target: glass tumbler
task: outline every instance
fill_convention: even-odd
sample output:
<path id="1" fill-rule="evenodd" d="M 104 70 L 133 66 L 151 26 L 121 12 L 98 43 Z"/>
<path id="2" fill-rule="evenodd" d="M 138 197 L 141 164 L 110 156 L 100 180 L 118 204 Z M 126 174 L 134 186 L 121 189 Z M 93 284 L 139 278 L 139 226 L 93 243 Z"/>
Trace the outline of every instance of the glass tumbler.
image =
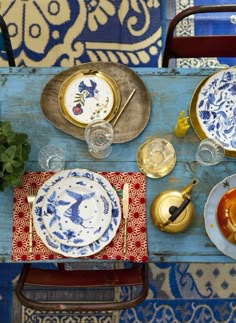
<path id="1" fill-rule="evenodd" d="M 48 171 L 56 172 L 61 170 L 64 169 L 65 162 L 64 151 L 60 148 L 55 145 L 45 145 L 47 146 L 43 146 L 39 152 L 38 157 L 38 161 L 40 166 L 43 170 Z"/>
<path id="2" fill-rule="evenodd" d="M 200 164 L 206 166 L 215 165 L 221 162 L 224 158 L 224 148 L 217 142 L 213 139 L 209 138 L 202 140 L 199 145 L 196 152 L 196 161 Z"/>
<path id="3" fill-rule="evenodd" d="M 96 121 L 89 123 L 85 129 L 85 139 L 88 145 L 88 148 L 91 155 L 96 158 L 101 159 L 106 157 L 110 154 L 112 150 L 112 146 L 111 145 L 113 141 L 114 133 L 114 131 L 112 125 L 108 122 L 104 120 L 96 120 Z"/>

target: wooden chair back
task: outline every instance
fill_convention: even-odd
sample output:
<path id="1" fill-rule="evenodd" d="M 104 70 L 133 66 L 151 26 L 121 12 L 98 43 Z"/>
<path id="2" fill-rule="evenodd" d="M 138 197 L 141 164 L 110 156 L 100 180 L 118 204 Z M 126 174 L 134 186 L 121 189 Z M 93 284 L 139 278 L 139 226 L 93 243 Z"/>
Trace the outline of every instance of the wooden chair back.
<path id="1" fill-rule="evenodd" d="M 205 13 L 228 12 L 236 12 L 236 5 L 212 5 L 208 6 L 196 6 L 190 7 L 182 11 L 175 16 L 170 22 L 167 30 L 165 46 L 163 56 L 163 60 L 162 67 L 169 67 L 169 60 L 173 58 L 186 58 L 231 57 L 236 57 L 236 35 L 216 35 L 208 34 L 210 35 L 190 36 L 177 36 L 175 33 L 177 24 L 185 18 L 195 14 Z"/>
<path id="2" fill-rule="evenodd" d="M 140 303 L 146 298 L 148 291 L 148 263 L 143 263 L 139 264 L 135 263 L 128 268 L 77 270 L 66 270 L 63 263 L 58 263 L 58 269 L 35 268 L 29 263 L 23 265 L 23 268 L 16 286 L 16 295 L 21 303 L 26 307 L 41 311 L 96 311 L 119 310 L 132 307 Z M 55 299 L 44 301 L 39 301 L 29 297 L 25 291 L 27 286 L 32 286 L 39 290 L 43 288 L 47 290 L 60 288 L 69 289 L 77 289 L 80 296 L 80 289 L 88 288 L 90 292 L 99 287 L 101 294 L 106 288 L 111 288 L 115 289 L 126 286 L 130 288 L 135 288 L 127 294 L 126 300 L 102 300 L 95 299 L 95 301 L 77 300 L 73 300 L 73 302 L 63 301 L 55 301 Z M 131 295 L 130 299 L 128 295 Z"/>

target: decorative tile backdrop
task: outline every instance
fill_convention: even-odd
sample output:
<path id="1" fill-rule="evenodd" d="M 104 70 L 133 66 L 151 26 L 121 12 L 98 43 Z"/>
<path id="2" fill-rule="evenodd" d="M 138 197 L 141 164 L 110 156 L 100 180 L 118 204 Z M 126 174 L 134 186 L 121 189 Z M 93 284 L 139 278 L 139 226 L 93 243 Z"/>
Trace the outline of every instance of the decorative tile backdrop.
<path id="1" fill-rule="evenodd" d="M 111 313 L 102 313 L 90 315 L 82 313 L 67 313 L 39 312 L 21 307 L 15 296 L 13 297 L 12 320 L 6 320 L 1 320 L 1 316 L 2 312 L 0 311 L 0 322 L 9 323 L 52 322 L 56 322 L 60 323 L 64 322 L 117 323 L 173 323 L 217 323 L 221 322 L 228 323 L 232 323 L 236 321 L 236 306 L 234 281 L 236 275 L 235 264 L 212 264 L 164 263 L 149 263 L 149 292 L 145 301 L 135 307 L 110 314 Z M 7 292 L 6 287 L 3 290 L 3 301 L 0 301 L 0 309 L 2 303 L 3 314 L 7 309 L 7 304 L 9 310 L 10 297 L 6 295 L 11 293 L 9 287 Z M 5 279 L 10 287 L 10 280 L 14 276 L 10 269 L 3 271 L 7 264 L 0 264 L 0 274 L 4 274 Z M 120 292 L 121 299 L 125 299 L 130 292 L 130 288 L 123 288 Z M 30 289 L 38 295 L 39 291 Z M 69 290 L 67 295 L 71 295 Z M 50 294 L 53 295 L 52 289 Z M 15 276 L 17 272 L 15 268 Z"/>
<path id="2" fill-rule="evenodd" d="M 26 66 L 71 66 L 90 61 L 109 61 L 122 63 L 129 66 L 141 66 L 145 67 L 156 66 L 160 63 L 161 37 L 161 23 L 160 0 L 62 0 L 0 0 L 0 12 L 8 26 L 17 65 Z M 0 66 L 6 65 L 4 58 L 0 56 Z"/>
<path id="3" fill-rule="evenodd" d="M 195 19 L 191 16 L 187 18 L 177 25 L 176 32 L 179 35 L 191 36 L 192 35 L 201 35 L 208 34 L 209 30 L 214 34 L 235 34 L 236 26 L 236 13 L 231 13 L 223 13 L 205 14 L 203 15 L 199 14 L 195 16 L 194 15 Z M 215 57 L 211 58 L 191 59 L 177 59 L 177 67 L 206 67 L 213 68 L 217 67 L 222 68 L 236 65 L 236 58 L 220 58 Z M 175 0 L 175 12 L 172 12 L 173 17 L 177 13 L 191 6 L 206 5 L 236 4 L 235 0 Z M 205 18 L 200 21 L 200 16 Z M 173 9 L 173 2 L 171 6 Z"/>

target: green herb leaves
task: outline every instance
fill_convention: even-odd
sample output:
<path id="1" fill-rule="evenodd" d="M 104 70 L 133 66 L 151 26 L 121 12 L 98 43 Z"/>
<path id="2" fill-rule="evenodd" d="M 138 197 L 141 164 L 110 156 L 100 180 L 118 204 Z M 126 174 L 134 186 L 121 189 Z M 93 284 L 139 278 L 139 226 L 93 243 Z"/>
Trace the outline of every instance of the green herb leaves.
<path id="1" fill-rule="evenodd" d="M 16 186 L 21 184 L 21 178 L 24 172 L 25 162 L 28 159 L 31 148 L 29 143 L 27 142 L 28 136 L 24 133 L 18 133 L 13 131 L 10 122 L 0 122 L 0 191 L 2 191 L 8 186 Z"/>

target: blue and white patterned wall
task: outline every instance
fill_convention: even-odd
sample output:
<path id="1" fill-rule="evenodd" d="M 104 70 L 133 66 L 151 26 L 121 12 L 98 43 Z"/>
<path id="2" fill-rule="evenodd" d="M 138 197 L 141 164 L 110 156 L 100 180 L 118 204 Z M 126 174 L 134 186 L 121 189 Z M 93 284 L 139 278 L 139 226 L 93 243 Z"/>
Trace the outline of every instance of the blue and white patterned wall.
<path id="1" fill-rule="evenodd" d="M 192 15 L 187 18 L 177 25 L 176 31 L 177 35 L 182 36 L 186 36 L 214 34 L 218 35 L 221 34 L 235 35 L 236 27 L 236 12 L 229 12 L 227 13 L 219 13 L 203 14 L 195 15 L 194 20 Z M 177 67 L 183 67 L 218 68 L 224 68 L 230 66 L 235 66 L 236 62 L 236 58 L 221 58 L 214 57 L 210 58 L 203 58 L 197 59 L 193 58 L 189 59 L 177 59 Z M 236 0 L 176 0 L 172 2 L 172 0 L 167 0 L 170 4 L 172 11 L 172 16 L 191 6 L 214 5 L 221 5 L 225 4 L 234 5 L 236 4 Z M 173 8 L 175 5 L 175 13 Z"/>
<path id="2" fill-rule="evenodd" d="M 160 65 L 160 54 L 162 45 L 161 12 L 159 0 L 0 0 L 0 12 L 8 26 L 17 65 L 34 66 L 71 66 L 90 61 L 107 61 L 118 62 L 132 67 L 137 66 L 147 67 Z M 0 65 L 3 66 L 7 63 L 0 56 Z"/>

